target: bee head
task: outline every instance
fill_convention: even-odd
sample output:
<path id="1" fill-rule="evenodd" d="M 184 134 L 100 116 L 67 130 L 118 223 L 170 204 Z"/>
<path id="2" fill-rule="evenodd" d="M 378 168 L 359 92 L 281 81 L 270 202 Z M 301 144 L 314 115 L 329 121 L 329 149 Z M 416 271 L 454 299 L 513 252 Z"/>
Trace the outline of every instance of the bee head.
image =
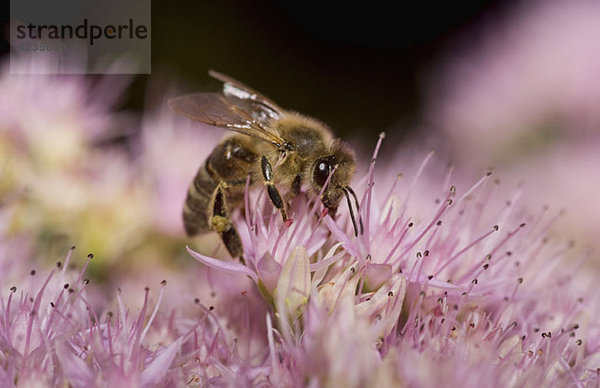
<path id="1" fill-rule="evenodd" d="M 350 211 L 355 230 L 355 234 L 359 234 L 350 200 L 349 193 L 355 197 L 355 195 L 349 185 L 353 177 L 356 167 L 354 153 L 345 143 L 335 140 L 330 148 L 328 155 L 322 156 L 316 159 L 311 168 L 311 182 L 315 192 L 322 192 L 321 199 L 323 206 L 328 209 L 329 213 L 334 216 L 337 209 L 343 198 L 346 197 Z M 356 206 L 358 211 L 358 201 L 355 199 Z"/>

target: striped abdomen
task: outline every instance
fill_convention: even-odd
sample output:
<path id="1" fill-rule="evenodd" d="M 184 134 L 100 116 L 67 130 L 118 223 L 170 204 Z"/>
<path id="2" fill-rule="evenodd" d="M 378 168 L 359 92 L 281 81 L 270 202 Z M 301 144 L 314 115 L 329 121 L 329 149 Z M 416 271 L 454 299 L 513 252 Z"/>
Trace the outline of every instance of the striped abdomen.
<path id="1" fill-rule="evenodd" d="M 189 187 L 183 210 L 183 219 L 186 232 L 189 236 L 206 233 L 212 230 L 211 218 L 214 212 L 214 198 L 216 189 L 220 185 L 225 188 L 226 198 L 226 213 L 240 205 L 242 201 L 244 188 L 247 177 L 252 170 L 258 158 L 253 146 L 245 135 L 235 135 L 227 138 L 217 145 L 205 162 L 201 167 Z"/>

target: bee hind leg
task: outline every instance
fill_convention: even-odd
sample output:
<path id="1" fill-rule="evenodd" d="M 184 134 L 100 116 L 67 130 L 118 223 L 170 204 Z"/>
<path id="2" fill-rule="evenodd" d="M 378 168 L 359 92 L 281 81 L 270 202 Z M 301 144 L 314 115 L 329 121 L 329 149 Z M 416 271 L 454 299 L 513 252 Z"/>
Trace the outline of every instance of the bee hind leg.
<path id="1" fill-rule="evenodd" d="M 230 219 L 230 215 L 224 190 L 227 186 L 226 182 L 221 182 L 216 188 L 212 195 L 209 219 L 209 227 L 218 233 L 226 248 L 232 257 L 240 258 L 243 262 L 243 246 L 238 233 Z"/>

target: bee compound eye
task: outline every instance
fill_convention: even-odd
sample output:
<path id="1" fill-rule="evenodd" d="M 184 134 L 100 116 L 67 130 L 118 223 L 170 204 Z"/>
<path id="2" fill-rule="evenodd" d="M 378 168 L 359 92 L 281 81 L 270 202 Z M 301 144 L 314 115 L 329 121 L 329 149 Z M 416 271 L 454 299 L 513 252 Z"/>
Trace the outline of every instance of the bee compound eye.
<path id="1" fill-rule="evenodd" d="M 313 179 L 319 186 L 323 186 L 330 174 L 333 167 L 333 161 L 331 157 L 325 157 L 317 159 L 313 172 Z"/>

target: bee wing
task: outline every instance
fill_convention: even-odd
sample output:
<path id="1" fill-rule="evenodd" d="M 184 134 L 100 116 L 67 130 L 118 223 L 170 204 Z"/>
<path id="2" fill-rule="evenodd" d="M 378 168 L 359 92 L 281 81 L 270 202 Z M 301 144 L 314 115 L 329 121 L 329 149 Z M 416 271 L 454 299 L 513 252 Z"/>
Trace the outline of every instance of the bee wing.
<path id="1" fill-rule="evenodd" d="M 244 84 L 228 76 L 213 70 L 209 70 L 209 75 L 223 83 L 223 94 L 226 96 L 232 96 L 244 101 L 251 105 L 254 112 L 275 120 L 279 119 L 283 114 L 283 110 L 275 103 L 263 95 Z"/>
<path id="2" fill-rule="evenodd" d="M 173 111 L 191 119 L 204 123 L 238 132 L 270 143 L 276 146 L 286 144 L 284 140 L 270 128 L 270 121 L 278 119 L 279 115 L 272 117 L 262 109 L 257 109 L 256 104 L 262 105 L 254 100 L 239 98 L 235 96 L 216 93 L 195 93 L 169 99 L 168 104 Z"/>

